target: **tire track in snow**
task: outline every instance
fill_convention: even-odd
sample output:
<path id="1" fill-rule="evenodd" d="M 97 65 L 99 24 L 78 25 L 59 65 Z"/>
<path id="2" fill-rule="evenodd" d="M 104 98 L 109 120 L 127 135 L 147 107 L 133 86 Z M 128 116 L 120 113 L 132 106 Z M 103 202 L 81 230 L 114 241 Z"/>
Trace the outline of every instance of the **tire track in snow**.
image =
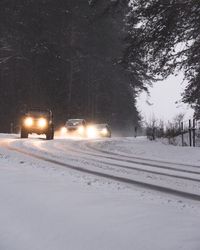
<path id="1" fill-rule="evenodd" d="M 92 151 L 89 152 L 85 150 L 79 149 L 78 148 L 77 150 L 77 145 L 75 145 L 76 148 L 72 147 L 68 145 L 66 146 L 65 144 L 65 149 L 66 149 L 79 153 L 85 154 L 85 155 L 97 157 L 104 158 L 121 162 L 137 164 L 150 167 L 163 169 L 175 171 L 192 174 L 200 175 L 200 171 L 194 171 L 190 170 L 182 169 L 175 167 L 168 166 L 149 163 L 148 162 L 136 161 L 129 159 L 129 157 L 125 157 L 127 156 L 117 154 L 117 156 L 123 157 L 124 158 L 119 158 L 111 156 L 110 157 L 110 152 L 108 152 L 104 153 L 104 150 L 103 152 L 104 154 L 97 154 Z M 169 162 L 161 161 L 154 161 L 157 163 L 169 164 L 167 163 Z M 179 164 L 173 163 L 169 163 L 172 165 L 178 165 L 179 167 Z M 63 150 L 63 147 L 59 147 L 59 151 L 60 150 Z M 98 150 L 94 150 L 97 151 L 101 152 L 103 151 Z M 137 169 L 140 170 L 144 170 L 145 172 L 145 169 Z M 181 164 L 184 166 L 189 166 L 187 165 Z M 196 167 L 199 169 L 200 170 L 200 167 Z M 122 167 L 123 167 L 123 165 L 119 165 Z M 152 159 L 151 162 L 154 162 Z M 105 163 L 109 163 L 111 162 L 107 162 Z M 141 158 L 140 158 L 141 160 L 143 159 Z M 144 159 L 145 161 L 147 160 L 145 159 Z M 57 148 L 58 150 L 58 147 L 56 147 Z"/>
<path id="2" fill-rule="evenodd" d="M 134 170 L 145 173 L 148 173 L 161 176 L 165 176 L 175 178 L 192 181 L 199 182 L 200 182 L 200 173 L 192 171 L 180 170 L 180 169 L 164 167 L 159 165 L 145 164 L 147 163 L 143 164 L 137 162 L 122 160 L 117 159 L 112 157 L 106 157 L 102 155 L 92 154 L 94 153 L 89 153 L 86 151 L 72 148 L 74 147 L 66 146 L 65 144 L 65 148 L 56 146 L 56 149 L 62 150 L 64 153 L 66 149 L 67 149 L 76 153 L 80 153 L 84 155 L 78 156 L 84 159 L 88 160 L 87 156 L 92 156 L 100 158 L 100 159 L 94 158 L 96 159 L 88 159 L 91 161 L 99 162 L 104 164 L 116 167 L 121 167 L 119 168 L 130 170 Z M 123 163 L 127 163 L 139 164 L 144 165 L 149 167 L 162 168 L 169 170 L 182 172 L 185 173 L 190 173 L 199 175 L 199 178 L 188 177 L 186 176 L 182 176 L 174 174 L 164 173 L 156 171 L 146 169 L 142 169 L 139 167 L 121 165 L 120 162 Z M 110 160 L 114 160 L 118 162 L 120 163 L 107 162 L 109 161 L 101 160 L 105 158 L 106 158 Z"/>
<path id="3" fill-rule="evenodd" d="M 15 147 L 9 146 L 9 145 L 10 144 L 5 142 L 0 144 L 9 150 L 22 154 L 47 162 L 63 167 L 77 171 L 95 176 L 104 178 L 123 183 L 133 185 L 144 188 L 150 190 L 156 191 L 169 194 L 180 197 L 192 200 L 200 201 L 200 195 L 188 192 L 186 192 L 167 187 L 157 185 L 131 179 L 110 174 L 92 170 L 78 166 L 76 166 L 73 164 L 67 164 L 63 162 L 55 160 L 33 153 Z"/>
<path id="4" fill-rule="evenodd" d="M 200 172 L 200 166 L 187 164 L 172 162 L 167 161 L 155 160 L 147 158 L 140 157 L 127 155 L 126 154 L 122 154 L 110 151 L 103 150 L 91 145 L 91 142 L 87 142 L 83 144 L 88 148 L 93 150 L 94 151 L 106 154 L 106 155 L 110 155 L 122 157 L 129 159 L 139 160 L 144 161 L 144 162 L 137 161 L 139 162 L 136 163 L 142 163 L 146 164 L 145 162 L 150 162 L 157 163 L 166 164 L 174 166 L 174 165 L 184 167 L 188 167 L 198 169 Z M 188 170 L 189 173 L 193 173 L 192 171 Z M 151 164 L 152 163 L 147 163 L 147 164 Z M 198 172 L 193 172 L 196 173 Z M 199 171 L 198 173 L 200 173 Z"/>

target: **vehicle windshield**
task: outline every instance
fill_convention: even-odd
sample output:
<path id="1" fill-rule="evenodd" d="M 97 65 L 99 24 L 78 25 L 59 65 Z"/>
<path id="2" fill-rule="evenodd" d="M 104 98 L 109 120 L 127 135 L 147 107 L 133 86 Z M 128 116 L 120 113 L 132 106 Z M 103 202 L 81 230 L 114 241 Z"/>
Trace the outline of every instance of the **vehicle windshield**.
<path id="1" fill-rule="evenodd" d="M 94 127 L 97 129 L 102 129 L 107 127 L 107 125 L 105 124 L 94 124 Z"/>
<path id="2" fill-rule="evenodd" d="M 26 115 L 29 116 L 38 117 L 42 117 L 40 116 L 45 117 L 43 116 L 48 117 L 49 116 L 49 112 L 47 111 L 33 110 L 29 110 L 31 111 L 28 111 Z"/>
<path id="3" fill-rule="evenodd" d="M 81 119 L 71 119 L 67 121 L 66 124 L 66 125 L 70 126 L 74 126 L 82 124 L 83 120 Z"/>

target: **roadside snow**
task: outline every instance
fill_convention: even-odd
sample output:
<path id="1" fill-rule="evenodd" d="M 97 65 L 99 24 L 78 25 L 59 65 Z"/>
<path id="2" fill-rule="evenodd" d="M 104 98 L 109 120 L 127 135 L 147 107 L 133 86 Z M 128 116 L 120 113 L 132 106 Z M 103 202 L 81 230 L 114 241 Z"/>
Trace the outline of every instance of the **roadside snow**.
<path id="1" fill-rule="evenodd" d="M 180 163 L 187 164 L 185 163 L 192 164 L 196 165 L 200 167 L 200 148 L 175 146 L 166 143 L 161 141 L 150 141 L 144 137 L 138 138 L 129 137 L 127 138 L 116 138 L 109 140 L 97 140 L 92 142 L 92 146 L 109 152 L 122 153 L 129 156 L 129 155 L 134 156 L 150 159 L 157 160 L 165 160 L 176 163 Z"/>
<path id="2" fill-rule="evenodd" d="M 84 250 L 119 250 L 123 249 L 152 250 L 200 250 L 199 230 L 200 226 L 200 203 L 176 198 L 169 196 L 164 196 L 134 187 L 108 180 L 80 173 L 9 150 L 4 147 L 3 141 L 8 141 L 28 148 L 29 140 L 37 147 L 39 139 L 19 140 L 14 136 L 0 134 L 0 250 Z M 104 149 L 140 155 L 153 158 L 167 159 L 174 153 L 168 145 L 163 153 L 160 143 L 151 144 L 143 140 L 127 139 L 100 140 L 97 144 Z M 186 156 L 181 152 L 181 160 L 195 157 L 189 162 L 198 163 L 197 151 L 193 150 L 192 156 Z M 49 151 L 53 144 L 64 144 L 63 140 L 57 140 L 50 142 L 42 141 L 42 144 L 48 144 Z M 28 151 L 34 151 L 31 146 Z M 180 159 L 176 158 L 171 159 L 176 161 Z M 64 153 L 60 152 L 59 158 Z M 93 145 L 97 146 L 94 140 Z M 71 142 L 66 140 L 67 144 Z"/>

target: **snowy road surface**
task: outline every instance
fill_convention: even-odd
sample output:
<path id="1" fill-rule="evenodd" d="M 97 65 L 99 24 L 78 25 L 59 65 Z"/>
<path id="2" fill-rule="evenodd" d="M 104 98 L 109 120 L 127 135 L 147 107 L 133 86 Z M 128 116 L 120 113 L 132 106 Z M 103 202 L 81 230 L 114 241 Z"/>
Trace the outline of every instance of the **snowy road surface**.
<path id="1" fill-rule="evenodd" d="M 0 134 L 0 250 L 86 250 L 134 249 L 139 250 L 200 250 L 200 148 L 184 148 L 165 145 L 159 142 L 150 142 L 143 138 L 138 139 L 130 138 L 96 139 L 97 140 L 63 139 L 57 138 L 52 141 L 46 141 L 41 138 L 19 139 L 19 135 L 10 135 Z"/>

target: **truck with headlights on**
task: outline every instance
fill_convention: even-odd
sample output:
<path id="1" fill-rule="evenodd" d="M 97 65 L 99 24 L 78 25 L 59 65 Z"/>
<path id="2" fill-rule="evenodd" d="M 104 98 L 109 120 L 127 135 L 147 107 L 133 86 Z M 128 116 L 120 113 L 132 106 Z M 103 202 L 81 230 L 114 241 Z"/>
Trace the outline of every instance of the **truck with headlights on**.
<path id="1" fill-rule="evenodd" d="M 45 134 L 47 140 L 52 140 L 54 137 L 54 131 L 53 116 L 51 110 L 41 109 L 36 108 L 38 109 L 31 109 L 27 111 L 26 112 L 23 116 L 21 120 L 21 138 L 28 138 L 28 134 L 30 134 L 35 133 L 39 135 L 41 134 Z"/>

